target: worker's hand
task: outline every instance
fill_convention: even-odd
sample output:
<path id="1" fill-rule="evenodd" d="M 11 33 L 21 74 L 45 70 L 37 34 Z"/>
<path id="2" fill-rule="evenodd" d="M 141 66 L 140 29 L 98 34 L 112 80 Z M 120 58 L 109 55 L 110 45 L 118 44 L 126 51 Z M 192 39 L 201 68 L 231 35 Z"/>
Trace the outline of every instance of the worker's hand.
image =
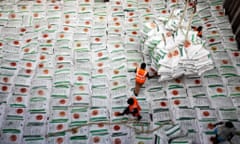
<path id="1" fill-rule="evenodd" d="M 119 112 L 115 112 L 115 116 L 120 116 L 125 115 L 123 113 Z"/>

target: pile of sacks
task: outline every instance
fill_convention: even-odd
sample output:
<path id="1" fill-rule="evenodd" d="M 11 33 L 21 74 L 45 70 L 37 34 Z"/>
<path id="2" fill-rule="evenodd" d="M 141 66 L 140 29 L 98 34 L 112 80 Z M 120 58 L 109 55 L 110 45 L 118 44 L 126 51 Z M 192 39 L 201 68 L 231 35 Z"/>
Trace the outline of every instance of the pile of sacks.
<path id="1" fill-rule="evenodd" d="M 151 22 L 144 24 L 142 31 L 144 42 L 143 54 L 150 56 L 151 63 L 151 67 L 155 69 L 161 76 L 158 81 L 163 81 L 168 80 L 179 77 L 183 75 L 200 75 L 204 72 L 213 68 L 213 62 L 210 56 L 209 51 L 205 49 L 205 41 L 198 37 L 196 32 L 191 29 L 191 24 L 186 21 L 185 18 L 181 19 L 182 10 L 174 10 L 168 17 L 168 19 L 159 18 Z"/>

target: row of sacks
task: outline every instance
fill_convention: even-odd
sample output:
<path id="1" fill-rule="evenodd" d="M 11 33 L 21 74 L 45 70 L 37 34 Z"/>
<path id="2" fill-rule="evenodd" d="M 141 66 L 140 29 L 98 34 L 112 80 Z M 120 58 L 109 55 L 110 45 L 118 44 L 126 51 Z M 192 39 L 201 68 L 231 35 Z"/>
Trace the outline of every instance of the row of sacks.
<path id="1" fill-rule="evenodd" d="M 144 91 L 144 95 L 147 96 L 146 99 L 150 105 L 150 109 L 152 113 L 152 125 L 154 129 L 161 125 L 167 121 L 169 122 L 173 121 L 175 124 L 164 125 L 162 129 L 154 133 L 158 142 L 163 144 L 167 142 L 174 137 L 179 137 L 173 140 L 172 143 L 176 142 L 177 143 L 211 143 L 211 137 L 216 136 L 212 133 L 214 129 L 209 126 L 219 121 L 237 121 L 234 124 L 238 131 L 239 128 L 239 115 L 238 117 L 239 110 L 237 104 L 236 95 L 234 98 L 234 94 L 238 95 L 237 89 L 239 88 L 236 86 L 240 77 L 234 77 L 225 79 L 227 84 L 228 84 L 227 88 L 220 84 L 224 83 L 221 77 L 211 77 L 209 76 L 215 72 L 213 70 L 205 73 L 203 77 L 185 77 L 185 79 L 177 79 L 163 82 L 159 85 L 151 85 L 156 83 L 157 84 L 157 80 L 151 80 L 145 84 L 147 85 Z M 231 97 L 227 96 L 227 92 L 231 93 Z M 238 137 L 233 139 L 239 139 Z"/>

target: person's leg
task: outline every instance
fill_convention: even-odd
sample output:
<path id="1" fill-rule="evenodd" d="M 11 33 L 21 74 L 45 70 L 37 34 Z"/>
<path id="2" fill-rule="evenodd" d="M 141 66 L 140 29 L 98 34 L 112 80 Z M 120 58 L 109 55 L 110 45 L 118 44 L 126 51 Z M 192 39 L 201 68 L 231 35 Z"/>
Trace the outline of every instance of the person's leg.
<path id="1" fill-rule="evenodd" d="M 135 86 L 134 92 L 135 96 L 139 96 L 138 95 L 140 91 L 140 89 L 142 86 L 143 85 L 136 82 L 135 85 Z"/>
<path id="2" fill-rule="evenodd" d="M 212 143 L 213 144 L 218 144 L 217 136 L 214 136 L 210 138 L 210 140 Z"/>
<path id="3" fill-rule="evenodd" d="M 142 118 L 143 117 L 139 114 L 141 113 L 134 114 L 136 113 L 131 113 L 133 117 L 137 117 L 137 119 L 139 122 Z"/>

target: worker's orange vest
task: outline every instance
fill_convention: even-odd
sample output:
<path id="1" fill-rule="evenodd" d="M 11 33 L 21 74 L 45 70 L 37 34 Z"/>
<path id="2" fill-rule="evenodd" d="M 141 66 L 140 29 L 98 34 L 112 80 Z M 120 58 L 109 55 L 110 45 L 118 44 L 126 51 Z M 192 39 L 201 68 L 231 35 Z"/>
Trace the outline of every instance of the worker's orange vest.
<path id="1" fill-rule="evenodd" d="M 128 106 L 130 112 L 134 112 L 133 111 L 136 107 L 138 111 L 138 113 L 132 115 L 135 116 L 140 116 L 141 107 L 140 106 L 136 98 L 134 97 L 132 97 L 134 102 L 133 103 L 133 104 Z"/>
<path id="2" fill-rule="evenodd" d="M 136 82 L 140 84 L 144 84 L 144 83 L 146 79 L 147 71 L 139 68 L 137 68 L 136 75 Z"/>

